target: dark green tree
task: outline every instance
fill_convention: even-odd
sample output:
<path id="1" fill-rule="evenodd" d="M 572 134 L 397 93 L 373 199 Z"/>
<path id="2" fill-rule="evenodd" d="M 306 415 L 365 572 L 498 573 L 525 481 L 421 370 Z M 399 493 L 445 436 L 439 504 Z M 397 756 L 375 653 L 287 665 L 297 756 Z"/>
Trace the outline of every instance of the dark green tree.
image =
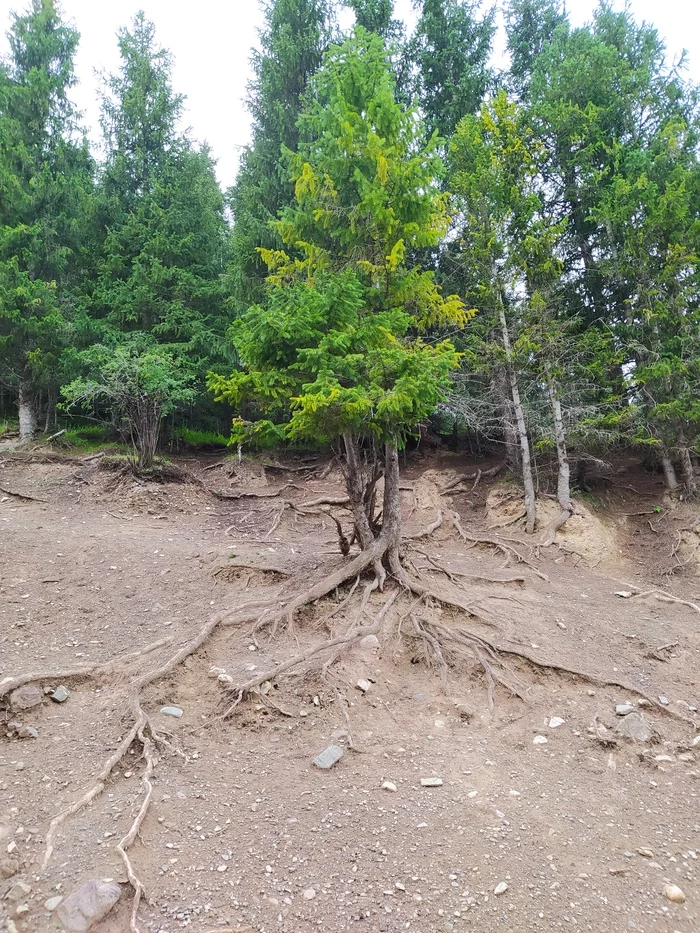
<path id="1" fill-rule="evenodd" d="M 101 184 L 101 208 L 104 233 L 92 305 L 95 315 L 109 331 L 119 333 L 145 332 L 153 337 L 203 381 L 208 367 L 226 358 L 223 275 L 225 270 L 227 245 L 223 198 L 215 174 L 213 161 L 207 147 L 197 148 L 177 127 L 184 99 L 172 90 L 170 55 L 156 44 L 154 26 L 139 13 L 131 30 L 123 29 L 118 36 L 122 62 L 119 73 L 107 79 L 103 102 L 106 159 Z"/>
<path id="2" fill-rule="evenodd" d="M 510 0 L 504 11 L 510 58 L 509 74 L 517 87 L 523 87 L 529 79 L 536 59 L 551 42 L 556 29 L 567 31 L 568 20 L 560 0 Z"/>
<path id="3" fill-rule="evenodd" d="M 298 144 L 297 121 L 309 81 L 320 65 L 323 53 L 329 44 L 332 30 L 332 5 L 329 0 L 267 0 L 265 7 L 265 24 L 260 36 L 260 49 L 254 51 L 252 59 L 254 77 L 248 89 L 248 107 L 253 119 L 252 143 L 243 154 L 237 179 L 229 195 L 233 221 L 232 258 L 228 274 L 229 287 L 234 313 L 239 313 L 261 297 L 267 270 L 258 253 L 258 247 L 275 248 L 282 244 L 269 222 L 277 218 L 280 210 L 292 201 L 294 194 L 286 166 L 281 157 L 283 146 L 295 151 Z"/>
<path id="4" fill-rule="evenodd" d="M 394 0 L 344 0 L 345 5 L 349 7 L 354 11 L 356 25 L 380 36 L 386 40 L 399 40 L 403 35 L 403 23 L 394 18 Z"/>
<path id="5" fill-rule="evenodd" d="M 18 397 L 21 439 L 36 433 L 40 397 L 45 398 L 48 422 L 54 409 L 64 349 L 70 341 L 89 246 L 87 234 L 92 203 L 92 161 L 77 128 L 77 116 L 68 95 L 75 81 L 73 63 L 79 34 L 63 22 L 54 0 L 34 0 L 26 14 L 13 16 L 9 59 L 0 65 L 0 378 Z"/>
<path id="6" fill-rule="evenodd" d="M 478 14 L 479 3 L 475 0 L 422 0 L 420 17 L 411 44 L 411 55 L 418 73 L 418 97 L 429 130 L 448 140 L 453 135 L 456 125 L 464 115 L 477 113 L 493 75 L 488 63 L 495 31 L 495 7 L 482 16 Z"/>

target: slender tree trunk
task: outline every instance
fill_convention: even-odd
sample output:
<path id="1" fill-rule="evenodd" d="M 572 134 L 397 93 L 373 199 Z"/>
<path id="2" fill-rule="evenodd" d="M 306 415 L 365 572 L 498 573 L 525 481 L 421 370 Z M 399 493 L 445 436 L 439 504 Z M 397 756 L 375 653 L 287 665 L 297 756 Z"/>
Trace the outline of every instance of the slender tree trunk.
<path id="1" fill-rule="evenodd" d="M 499 404 L 503 429 L 505 448 L 505 462 L 513 473 L 521 473 L 521 462 L 517 428 L 514 420 L 512 399 L 507 370 L 499 369 L 494 378 L 495 388 Z"/>
<path id="2" fill-rule="evenodd" d="M 50 388 L 47 394 L 46 416 L 45 421 L 44 433 L 48 434 L 52 426 L 55 427 L 57 423 L 57 415 L 56 411 L 57 397 L 56 389 Z"/>
<path id="3" fill-rule="evenodd" d="M 566 437 L 562 414 L 561 403 L 551 375 L 548 370 L 547 375 L 547 389 L 553 417 L 558 466 L 557 498 L 562 511 L 560 515 L 550 524 L 543 537 L 543 546 L 549 546 L 554 542 L 557 532 L 566 522 L 574 512 L 574 508 L 571 497 L 570 482 L 570 467 L 566 443 Z"/>
<path id="4" fill-rule="evenodd" d="M 402 573 L 399 548 L 400 546 L 402 526 L 401 519 L 400 478 L 398 453 L 396 441 L 385 443 L 385 459 L 384 492 L 381 536 L 387 546 L 387 562 L 390 570 L 397 575 Z"/>
<path id="5" fill-rule="evenodd" d="M 683 431 L 678 431 L 678 446 L 686 494 L 688 498 L 696 498 L 698 490 L 688 443 Z"/>
<path id="6" fill-rule="evenodd" d="M 30 440 L 37 434 L 37 418 L 35 404 L 35 399 L 30 382 L 24 378 L 20 378 L 18 402 L 19 416 L 19 435 L 20 441 Z"/>
<path id="7" fill-rule="evenodd" d="M 672 492 L 676 490 L 679 485 L 674 466 L 668 452 L 665 447 L 661 456 L 661 460 L 666 486 Z"/>
<path id="8" fill-rule="evenodd" d="M 377 483 L 375 479 L 370 492 L 365 478 L 358 439 L 350 434 L 343 434 L 343 441 L 345 456 L 340 460 L 350 501 L 358 541 L 363 550 L 370 546 L 374 541 L 375 537 L 370 523 L 374 505 L 374 487 Z"/>
<path id="9" fill-rule="evenodd" d="M 138 464 L 140 470 L 151 469 L 157 451 L 161 414 L 160 408 L 148 399 L 143 399 L 140 403 L 135 427 L 138 455 Z"/>
<path id="10" fill-rule="evenodd" d="M 527 521 L 526 530 L 528 534 L 533 534 L 535 525 L 535 494 L 529 441 L 516 373 L 512 361 L 512 352 L 505 313 L 502 304 L 499 310 L 499 314 L 509 375 L 510 386 L 519 438 L 521 458 L 521 465 Z"/>

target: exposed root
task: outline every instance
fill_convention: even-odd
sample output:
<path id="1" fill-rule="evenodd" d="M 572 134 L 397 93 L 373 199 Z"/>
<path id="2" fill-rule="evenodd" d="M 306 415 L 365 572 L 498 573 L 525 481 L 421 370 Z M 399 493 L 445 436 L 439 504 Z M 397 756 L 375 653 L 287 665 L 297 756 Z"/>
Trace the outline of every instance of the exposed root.
<path id="1" fill-rule="evenodd" d="M 17 498 L 23 501 L 28 501 L 47 502 L 47 499 L 38 497 L 32 495 L 11 490 L 4 486 L 0 486 L 0 492 L 8 496 Z"/>
<path id="2" fill-rule="evenodd" d="M 555 543 L 557 533 L 570 518 L 574 514 L 572 510 L 564 509 L 550 524 L 544 532 L 541 542 L 541 547 L 548 547 Z"/>
<path id="3" fill-rule="evenodd" d="M 652 597 L 662 602 L 671 603 L 678 603 L 694 610 L 695 612 L 700 613 L 700 606 L 693 602 L 679 598 L 660 590 L 650 590 L 632 594 L 631 598 L 639 598 Z"/>
<path id="4" fill-rule="evenodd" d="M 299 508 L 308 509 L 325 505 L 330 506 L 342 506 L 349 505 L 350 501 L 349 496 L 323 496 L 312 500 L 306 500 L 299 504 Z"/>
<path id="5" fill-rule="evenodd" d="M 216 490 L 201 483 L 204 489 L 216 498 L 223 500 L 238 500 L 244 498 L 274 498 L 279 496 L 289 488 L 300 488 L 297 484 L 287 483 L 275 489 L 252 490 L 236 492 L 228 492 L 221 490 Z"/>
<path id="6" fill-rule="evenodd" d="M 477 488 L 482 478 L 495 476 L 504 469 L 505 465 L 504 463 L 487 470 L 478 469 L 475 473 L 467 474 L 460 474 L 439 490 L 441 494 L 447 494 L 453 491 L 459 486 L 470 481 L 474 481 L 472 491 Z"/>
<path id="7" fill-rule="evenodd" d="M 437 517 L 435 521 L 428 525 L 420 531 L 411 535 L 404 536 L 410 540 L 415 540 L 430 536 L 434 532 L 441 527 L 443 519 L 443 514 L 441 510 L 438 510 Z"/>
<path id="8" fill-rule="evenodd" d="M 548 576 L 536 568 L 532 563 L 513 547 L 506 543 L 487 536 L 480 536 L 472 535 L 466 532 L 463 527 L 459 516 L 455 511 L 452 514 L 453 525 L 463 540 L 471 542 L 475 545 L 487 545 L 495 548 L 503 553 L 506 559 L 506 567 L 510 562 L 511 556 L 515 556 L 518 562 L 526 564 L 535 574 L 546 582 L 550 582 Z"/>

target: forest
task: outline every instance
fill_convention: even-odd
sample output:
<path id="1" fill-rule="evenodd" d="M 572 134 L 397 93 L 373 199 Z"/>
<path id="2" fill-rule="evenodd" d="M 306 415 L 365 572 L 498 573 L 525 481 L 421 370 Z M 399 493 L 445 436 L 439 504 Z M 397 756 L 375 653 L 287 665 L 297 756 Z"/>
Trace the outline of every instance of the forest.
<path id="1" fill-rule="evenodd" d="M 397 451 L 430 435 L 473 451 L 496 450 L 523 486 L 527 531 L 534 531 L 536 496 L 557 493 L 563 524 L 574 509 L 572 496 L 612 451 L 631 451 L 683 498 L 696 496 L 700 420 L 700 375 L 698 95 L 681 62 L 670 63 L 655 28 L 602 2 L 587 27 L 573 29 L 559 0 L 509 0 L 504 7 L 509 65 L 492 64 L 497 12 L 469 0 L 421 0 L 412 32 L 394 17 L 392 0 L 346 0 L 356 19 L 351 33 L 341 33 L 333 0 L 267 0 L 247 98 L 254 129 L 234 186 L 224 193 L 216 180 L 214 154 L 180 129 L 184 98 L 172 85 L 170 54 L 158 44 L 155 26 L 141 14 L 119 32 L 120 69 L 99 79 L 102 140 L 88 140 L 71 100 L 79 35 L 53 0 L 33 0 L 27 11 L 13 14 L 9 55 L 0 68 L 0 396 L 7 431 L 18 416 L 20 441 L 64 431 L 64 443 L 106 431 L 125 442 L 139 470 L 151 470 L 158 448 L 196 442 L 263 448 L 330 446 L 341 455 L 358 524 L 373 523 L 373 489 Z"/>

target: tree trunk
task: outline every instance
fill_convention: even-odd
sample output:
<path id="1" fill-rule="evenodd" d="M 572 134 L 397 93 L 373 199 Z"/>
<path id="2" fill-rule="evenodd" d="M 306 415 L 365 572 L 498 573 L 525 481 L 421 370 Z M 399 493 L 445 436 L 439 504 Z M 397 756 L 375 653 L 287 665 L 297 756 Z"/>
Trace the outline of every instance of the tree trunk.
<path id="1" fill-rule="evenodd" d="M 664 448 L 661 458 L 662 467 L 667 488 L 672 492 L 676 490 L 679 485 L 673 463 L 666 449 Z"/>
<path id="2" fill-rule="evenodd" d="M 505 448 L 505 461 L 510 471 L 517 474 L 521 473 L 521 463 L 517 429 L 514 419 L 513 406 L 507 370 L 499 368 L 494 379 L 496 392 L 498 399 L 503 429 Z"/>
<path id="3" fill-rule="evenodd" d="M 35 406 L 35 400 L 31 385 L 28 380 L 21 378 L 19 385 L 18 407 L 19 411 L 19 435 L 20 441 L 30 440 L 37 434 L 37 418 Z"/>
<path id="4" fill-rule="evenodd" d="M 387 563 L 392 573 L 401 575 L 402 571 L 399 548 L 401 539 L 401 507 L 398 451 L 396 441 L 385 443 L 385 461 L 384 490 L 381 538 L 386 542 Z"/>
<path id="5" fill-rule="evenodd" d="M 526 530 L 528 534 L 533 534 L 535 525 L 535 494 L 531 462 L 530 448 L 523 408 L 521 401 L 516 373 L 512 361 L 512 352 L 505 314 L 501 304 L 499 314 L 503 337 L 506 358 L 508 365 L 511 393 L 518 431 L 521 457 L 521 465 L 527 521 Z"/>
<path id="6" fill-rule="evenodd" d="M 562 510 L 561 514 L 551 523 L 543 538 L 543 546 L 548 546 L 554 543 L 557 531 L 562 527 L 574 512 L 570 488 L 570 468 L 566 443 L 566 437 L 563 420 L 560 400 L 550 373 L 547 372 L 547 389 L 553 417 L 558 463 L 557 499 Z"/>
<path id="7" fill-rule="evenodd" d="M 159 431 L 161 418 L 161 409 L 150 400 L 144 399 L 140 403 L 134 426 L 138 456 L 138 466 L 140 470 L 146 470 L 152 467 L 158 444 Z"/>
<path id="8" fill-rule="evenodd" d="M 57 400 L 57 391 L 53 388 L 49 388 L 47 395 L 46 415 L 45 420 L 44 433 L 48 434 L 52 427 L 56 427 L 57 423 L 57 414 L 56 410 Z"/>
<path id="9" fill-rule="evenodd" d="M 688 444 L 683 431 L 678 431 L 678 445 L 680 458 L 684 481 L 686 496 L 693 499 L 697 497 L 698 490 Z"/>
<path id="10" fill-rule="evenodd" d="M 374 542 L 375 538 L 371 523 L 374 506 L 374 488 L 376 484 L 376 479 L 369 483 L 362 462 L 360 448 L 358 439 L 350 434 L 343 434 L 344 456 L 340 461 L 351 505 L 357 538 L 362 549 L 366 549 Z M 372 470 L 370 480 L 374 477 L 376 471 Z"/>

